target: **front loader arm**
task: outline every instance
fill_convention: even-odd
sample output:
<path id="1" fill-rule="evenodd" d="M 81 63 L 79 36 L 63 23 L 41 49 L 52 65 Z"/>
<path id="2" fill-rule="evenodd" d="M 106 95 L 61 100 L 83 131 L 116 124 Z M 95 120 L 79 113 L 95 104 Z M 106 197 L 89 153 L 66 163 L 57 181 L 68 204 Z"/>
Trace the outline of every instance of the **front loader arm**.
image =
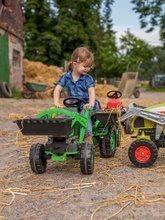
<path id="1" fill-rule="evenodd" d="M 129 104 L 129 111 L 120 118 L 121 121 L 127 120 L 126 119 L 131 117 L 138 116 L 149 120 L 161 125 L 165 125 L 165 115 L 164 115 L 160 113 L 154 112 L 140 108 L 141 107 L 134 107 L 132 103 L 130 106 Z"/>
<path id="2" fill-rule="evenodd" d="M 130 104 L 129 107 L 129 111 L 120 118 L 121 121 L 123 121 L 131 117 L 136 117 L 138 116 L 144 118 L 148 120 L 156 123 L 156 130 L 155 139 L 157 140 L 159 139 L 162 132 L 164 128 L 165 124 L 165 115 L 161 114 L 162 113 L 153 112 L 149 110 L 146 110 L 142 108 L 138 107 L 136 107 L 132 104 Z"/>

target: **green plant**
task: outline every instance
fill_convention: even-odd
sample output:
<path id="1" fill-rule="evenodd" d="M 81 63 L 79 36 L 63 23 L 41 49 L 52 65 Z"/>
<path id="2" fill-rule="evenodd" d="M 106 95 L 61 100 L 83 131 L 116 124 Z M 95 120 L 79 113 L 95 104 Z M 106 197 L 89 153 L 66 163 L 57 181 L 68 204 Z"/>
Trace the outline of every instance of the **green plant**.
<path id="1" fill-rule="evenodd" d="M 22 98 L 22 94 L 21 91 L 14 87 L 12 89 L 12 97 L 16 99 L 21 99 Z"/>

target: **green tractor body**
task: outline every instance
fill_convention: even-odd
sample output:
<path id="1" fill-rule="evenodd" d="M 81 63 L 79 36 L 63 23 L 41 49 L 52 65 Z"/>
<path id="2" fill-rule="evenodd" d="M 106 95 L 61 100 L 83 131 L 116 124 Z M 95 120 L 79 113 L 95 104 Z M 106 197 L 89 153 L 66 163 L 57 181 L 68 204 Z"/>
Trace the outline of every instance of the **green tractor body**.
<path id="1" fill-rule="evenodd" d="M 44 144 L 37 143 L 32 145 L 30 151 L 29 157 L 30 161 L 30 165 L 33 172 L 38 174 L 46 172 L 47 159 L 51 159 L 52 161 L 63 162 L 71 158 L 80 159 L 80 169 L 83 174 L 92 174 L 94 167 L 94 145 L 99 145 L 100 149 L 100 153 L 102 157 L 106 158 L 114 156 L 116 149 L 116 147 L 120 145 L 120 131 L 118 119 L 119 118 L 118 113 L 114 113 L 106 112 L 100 109 L 99 111 L 93 113 L 92 109 L 85 110 L 83 114 L 78 112 L 77 112 L 76 108 L 57 108 L 53 107 L 47 109 L 39 114 L 34 118 L 20 119 L 15 121 L 17 124 L 23 135 L 48 135 L 48 141 Z M 86 142 L 86 132 L 88 125 L 89 120 L 92 120 L 93 144 Z"/>

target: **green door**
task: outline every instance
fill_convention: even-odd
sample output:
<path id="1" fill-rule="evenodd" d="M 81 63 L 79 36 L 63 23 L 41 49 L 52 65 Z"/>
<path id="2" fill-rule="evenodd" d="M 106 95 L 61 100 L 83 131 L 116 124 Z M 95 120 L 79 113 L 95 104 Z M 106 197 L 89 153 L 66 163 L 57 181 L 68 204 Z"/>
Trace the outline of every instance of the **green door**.
<path id="1" fill-rule="evenodd" d="M 9 57 L 8 50 L 9 52 L 8 45 L 8 40 L 7 36 L 3 35 L 4 36 L 0 35 L 0 82 L 5 82 L 9 83 Z"/>

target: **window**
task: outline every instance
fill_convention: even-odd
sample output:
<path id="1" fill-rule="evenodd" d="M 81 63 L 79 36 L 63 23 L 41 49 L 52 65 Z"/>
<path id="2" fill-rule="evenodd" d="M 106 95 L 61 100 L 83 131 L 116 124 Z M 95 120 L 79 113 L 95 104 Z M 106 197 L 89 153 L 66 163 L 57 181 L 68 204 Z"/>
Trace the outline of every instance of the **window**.
<path id="1" fill-rule="evenodd" d="M 20 51 L 18 51 L 14 49 L 13 50 L 13 66 L 16 67 L 20 67 L 21 63 L 21 58 Z"/>

